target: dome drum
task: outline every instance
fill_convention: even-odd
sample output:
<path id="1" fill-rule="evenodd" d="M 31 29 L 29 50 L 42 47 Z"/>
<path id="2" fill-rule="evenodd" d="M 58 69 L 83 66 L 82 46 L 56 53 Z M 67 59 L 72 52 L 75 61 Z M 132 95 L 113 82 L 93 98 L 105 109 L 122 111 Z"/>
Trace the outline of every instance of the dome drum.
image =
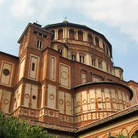
<path id="1" fill-rule="evenodd" d="M 75 95 L 74 103 L 75 115 L 76 116 L 75 118 L 76 124 L 79 124 L 81 122 L 85 122 L 89 123 L 106 117 L 112 114 L 127 108 L 131 106 L 130 105 L 129 101 L 132 97 L 132 90 L 129 88 L 121 84 L 121 85 L 117 83 L 111 82 L 96 82 L 92 83 L 89 83 L 78 86 L 74 88 L 73 88 Z"/>

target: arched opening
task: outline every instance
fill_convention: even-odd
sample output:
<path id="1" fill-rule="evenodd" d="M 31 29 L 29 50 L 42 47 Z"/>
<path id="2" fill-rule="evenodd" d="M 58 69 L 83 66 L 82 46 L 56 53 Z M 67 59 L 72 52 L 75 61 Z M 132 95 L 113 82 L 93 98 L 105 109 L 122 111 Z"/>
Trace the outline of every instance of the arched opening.
<path id="1" fill-rule="evenodd" d="M 106 110 L 111 110 L 111 105 L 110 100 L 107 96 L 107 98 L 105 98 L 105 106 Z"/>
<path id="2" fill-rule="evenodd" d="M 109 52 L 107 47 L 107 55 L 109 55 Z"/>
<path id="3" fill-rule="evenodd" d="M 63 39 L 63 29 L 59 29 L 58 32 L 58 39 Z"/>
<path id="4" fill-rule="evenodd" d="M 83 33 L 80 29 L 78 32 L 78 39 L 79 41 L 83 41 Z"/>
<path id="5" fill-rule="evenodd" d="M 96 36 L 95 38 L 95 42 L 96 46 L 100 47 L 99 46 L 99 40 Z"/>
<path id="6" fill-rule="evenodd" d="M 131 138 L 138 138 L 138 130 L 136 130 L 132 136 Z"/>
<path id="7" fill-rule="evenodd" d="M 80 55 L 80 61 L 81 63 L 85 63 L 85 54 L 84 53 L 80 53 L 79 57 Z"/>
<path id="8" fill-rule="evenodd" d="M 98 60 L 98 68 L 101 69 L 102 69 L 102 60 Z"/>
<path id="9" fill-rule="evenodd" d="M 37 44 L 36 45 L 39 50 L 43 47 L 43 41 L 41 40 L 37 40 Z"/>
<path id="10" fill-rule="evenodd" d="M 57 49 L 61 56 L 63 56 L 63 46 L 59 45 L 58 47 L 57 45 Z"/>
<path id="11" fill-rule="evenodd" d="M 106 47 L 103 41 L 103 50 L 106 51 Z"/>
<path id="12" fill-rule="evenodd" d="M 81 71 L 81 82 L 82 84 L 86 83 L 86 72 L 85 71 Z"/>
<path id="13" fill-rule="evenodd" d="M 93 39 L 91 34 L 88 34 L 88 42 L 93 43 Z"/>
<path id="14" fill-rule="evenodd" d="M 54 40 L 55 34 L 55 30 L 51 30 L 52 34 L 51 39 Z"/>
<path id="15" fill-rule="evenodd" d="M 98 110 L 103 110 L 103 106 L 102 99 L 103 98 L 99 97 L 97 99 Z M 101 116 L 100 117 L 101 119 Z"/>
<path id="16" fill-rule="evenodd" d="M 71 29 L 69 31 L 69 39 L 74 39 L 74 31 L 75 30 Z"/>
<path id="17" fill-rule="evenodd" d="M 72 51 L 71 54 L 71 59 L 72 61 L 76 61 L 76 59 L 77 55 L 76 57 L 77 53 L 74 51 Z"/>

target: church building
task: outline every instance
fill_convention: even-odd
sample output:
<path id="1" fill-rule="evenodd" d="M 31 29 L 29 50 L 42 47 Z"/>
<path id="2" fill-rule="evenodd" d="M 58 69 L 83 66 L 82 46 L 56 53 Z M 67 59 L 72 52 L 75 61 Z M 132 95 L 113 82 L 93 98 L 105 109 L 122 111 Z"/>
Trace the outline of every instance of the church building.
<path id="1" fill-rule="evenodd" d="M 44 127 L 51 134 L 57 138 L 115 138 L 117 134 L 121 133 L 127 137 L 128 134 L 132 138 L 135 133 L 138 137 L 138 83 L 131 80 L 127 82 L 123 78 L 123 69 L 113 64 L 112 46 L 104 35 L 86 26 L 68 22 L 66 20 L 60 23 L 50 24 L 43 27 L 37 23 L 29 23 L 24 30 L 18 40 L 19 46 L 19 51 L 18 56 L 11 55 L 0 51 L 0 110 L 9 115 L 10 115 L 28 120 L 30 124 Z"/>

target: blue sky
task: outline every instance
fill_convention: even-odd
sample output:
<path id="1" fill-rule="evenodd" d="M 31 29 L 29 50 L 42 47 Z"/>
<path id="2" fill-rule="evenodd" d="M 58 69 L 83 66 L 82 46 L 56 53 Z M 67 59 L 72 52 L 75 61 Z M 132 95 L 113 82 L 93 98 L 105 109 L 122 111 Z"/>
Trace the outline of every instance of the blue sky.
<path id="1" fill-rule="evenodd" d="M 54 23 L 62 22 L 67 15 L 67 21 L 74 23 L 85 25 L 103 34 L 109 41 L 112 45 L 114 66 L 120 66 L 124 71 L 124 80 L 128 81 L 131 80 L 138 82 L 138 66 L 137 62 L 138 58 L 138 15 L 137 17 L 138 9 L 138 1 L 136 0 L 76 0 L 9 0 L 11 1 L 0 0 L 0 51 L 1 51 L 17 56 L 18 54 L 18 49 L 19 45 L 17 42 L 20 36 L 28 23 L 30 22 L 32 23 L 37 21 L 43 26 Z"/>

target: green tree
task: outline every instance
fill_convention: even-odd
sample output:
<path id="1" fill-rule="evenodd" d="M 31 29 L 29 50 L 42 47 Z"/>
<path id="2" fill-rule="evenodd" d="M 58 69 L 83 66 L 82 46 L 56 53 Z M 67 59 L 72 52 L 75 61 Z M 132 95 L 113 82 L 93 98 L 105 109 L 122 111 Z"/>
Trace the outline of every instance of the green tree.
<path id="1" fill-rule="evenodd" d="M 37 126 L 33 126 L 29 124 L 27 124 L 25 120 L 21 120 L 17 118 L 10 116 L 6 117 L 6 115 L 4 113 L 0 112 L 0 138 L 52 138 L 54 137 L 50 136 L 44 128 Z"/>
<path id="2" fill-rule="evenodd" d="M 130 137 L 129 133 L 127 132 L 126 131 L 126 135 L 124 135 L 120 133 L 115 136 L 111 136 L 110 132 L 108 135 L 108 138 L 133 138 L 138 138 L 137 134 L 134 133 L 132 137 Z"/>
<path id="3" fill-rule="evenodd" d="M 118 137 L 116 138 L 126 138 L 126 136 L 122 135 L 124 134 L 120 134 L 116 136 Z M 136 135 L 133 135 L 132 138 L 138 138 Z M 128 134 L 127 138 L 131 138 L 130 137 Z"/>

